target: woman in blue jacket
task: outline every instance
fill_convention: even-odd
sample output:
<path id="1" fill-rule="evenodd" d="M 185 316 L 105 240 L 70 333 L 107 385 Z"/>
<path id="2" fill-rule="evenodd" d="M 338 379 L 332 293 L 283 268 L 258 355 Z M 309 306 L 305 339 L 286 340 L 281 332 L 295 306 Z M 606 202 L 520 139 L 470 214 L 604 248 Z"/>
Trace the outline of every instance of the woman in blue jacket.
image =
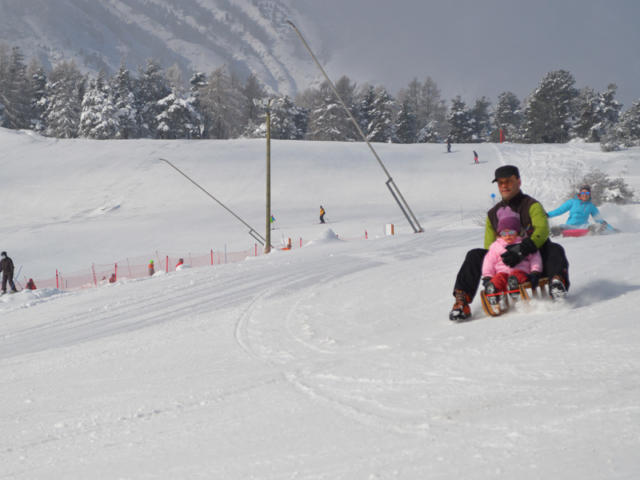
<path id="1" fill-rule="evenodd" d="M 548 217 L 554 217 L 569 212 L 569 217 L 564 225 L 551 227 L 551 231 L 552 235 L 559 235 L 564 230 L 568 229 L 589 228 L 589 218 L 592 217 L 595 222 L 601 225 L 600 230 L 607 228 L 607 222 L 601 217 L 598 209 L 591 201 L 591 190 L 589 185 L 583 185 L 580 189 L 576 197 L 568 200 L 559 207 L 547 213 Z"/>

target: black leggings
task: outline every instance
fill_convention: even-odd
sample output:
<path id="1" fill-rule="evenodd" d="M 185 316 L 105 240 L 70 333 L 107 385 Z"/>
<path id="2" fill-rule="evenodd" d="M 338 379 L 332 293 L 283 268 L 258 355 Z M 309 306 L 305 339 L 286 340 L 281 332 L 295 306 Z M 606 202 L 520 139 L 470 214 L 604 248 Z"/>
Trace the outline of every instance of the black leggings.
<path id="1" fill-rule="evenodd" d="M 483 259 L 488 250 L 479 248 L 468 251 L 464 261 L 457 275 L 454 289 L 464 291 L 473 299 L 477 291 L 481 279 Z M 567 291 L 569 287 L 569 279 L 568 270 L 569 264 L 563 247 L 559 244 L 547 240 L 539 250 L 543 261 L 543 269 L 542 276 L 551 278 L 556 275 L 561 276 L 564 280 Z"/>

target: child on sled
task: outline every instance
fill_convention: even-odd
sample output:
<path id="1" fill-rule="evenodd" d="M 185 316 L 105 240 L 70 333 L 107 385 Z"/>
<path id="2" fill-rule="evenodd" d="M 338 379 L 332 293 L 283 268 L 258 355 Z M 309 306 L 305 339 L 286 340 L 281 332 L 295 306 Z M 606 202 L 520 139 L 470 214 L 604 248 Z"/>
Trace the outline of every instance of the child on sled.
<path id="1" fill-rule="evenodd" d="M 520 236 L 521 227 L 519 218 L 514 215 L 505 215 L 498 221 L 498 237 L 491 245 L 484 258 L 482 269 L 482 281 L 485 289 L 485 293 L 491 304 L 496 305 L 501 301 L 505 304 L 506 300 L 505 293 L 519 289 L 519 284 L 529 281 L 536 285 L 542 271 L 542 260 L 539 250 L 527 256 L 513 268 L 504 264 L 500 255 L 506 252 L 507 245 L 519 243 L 523 240 Z"/>

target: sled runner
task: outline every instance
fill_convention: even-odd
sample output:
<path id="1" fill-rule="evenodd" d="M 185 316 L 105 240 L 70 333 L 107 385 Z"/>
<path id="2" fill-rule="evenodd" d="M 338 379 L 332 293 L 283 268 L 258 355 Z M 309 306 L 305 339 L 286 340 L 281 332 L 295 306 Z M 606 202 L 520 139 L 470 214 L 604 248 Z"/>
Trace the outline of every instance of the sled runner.
<path id="1" fill-rule="evenodd" d="M 514 290 L 509 290 L 505 292 L 500 292 L 492 294 L 487 294 L 483 289 L 480 293 L 482 306 L 485 313 L 489 316 L 498 316 L 508 311 L 510 300 L 514 302 L 520 300 L 527 302 L 534 298 L 539 298 L 541 293 L 545 297 L 547 293 L 546 287 L 548 283 L 548 278 L 540 278 L 537 290 L 532 289 L 530 282 L 521 283 L 518 289 Z"/>

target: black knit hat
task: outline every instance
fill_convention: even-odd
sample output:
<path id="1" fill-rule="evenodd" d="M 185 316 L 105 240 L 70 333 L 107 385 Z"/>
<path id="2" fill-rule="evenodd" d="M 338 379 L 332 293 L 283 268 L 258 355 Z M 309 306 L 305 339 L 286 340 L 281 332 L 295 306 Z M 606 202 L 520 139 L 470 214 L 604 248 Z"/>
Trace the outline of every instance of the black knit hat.
<path id="1" fill-rule="evenodd" d="M 7 257 L 7 255 L 6 251 L 2 251 L 0 254 L 0 256 L 5 257 Z"/>
<path id="2" fill-rule="evenodd" d="M 517 167 L 510 165 L 505 165 L 500 167 L 495 170 L 495 177 L 492 183 L 497 181 L 501 178 L 508 178 L 514 175 L 518 178 L 520 178 L 519 171 Z"/>
<path id="3" fill-rule="evenodd" d="M 591 192 L 591 188 L 590 185 L 586 184 L 583 185 L 579 187 L 579 191 L 585 190 Z"/>

